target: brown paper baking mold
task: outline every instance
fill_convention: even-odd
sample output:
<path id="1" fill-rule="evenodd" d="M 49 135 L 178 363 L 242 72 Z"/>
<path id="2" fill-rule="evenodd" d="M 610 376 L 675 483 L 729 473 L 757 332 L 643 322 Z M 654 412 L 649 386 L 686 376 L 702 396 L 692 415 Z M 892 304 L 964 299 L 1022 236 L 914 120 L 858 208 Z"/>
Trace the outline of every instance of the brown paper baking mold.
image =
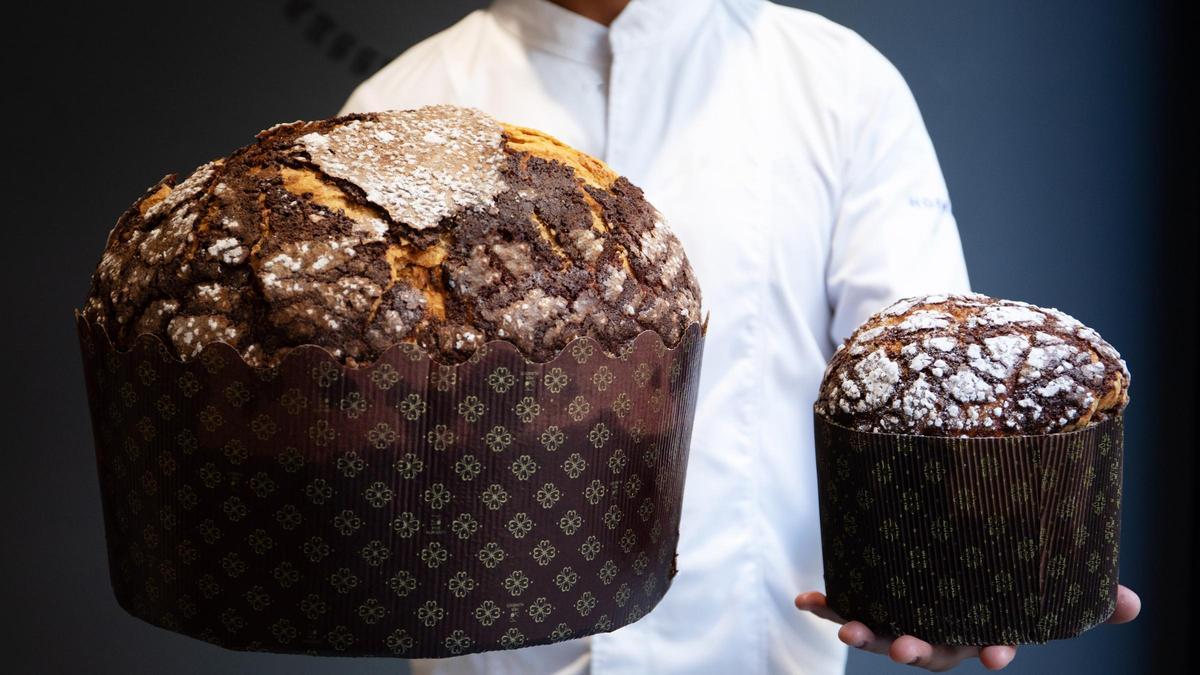
<path id="1" fill-rule="evenodd" d="M 1069 433 L 1001 438 L 943 438 L 857 432 L 814 415 L 825 579 L 829 606 L 846 619 L 861 621 L 881 635 L 910 634 L 935 644 L 964 645 L 1035 643 L 1076 636 L 1106 619 L 1114 609 L 1117 583 L 1123 443 L 1121 416 Z"/>
<path id="2" fill-rule="evenodd" d="M 143 336 L 126 352 L 113 347 L 103 330 L 77 316 L 100 480 L 112 585 L 118 601 L 129 613 L 159 626 L 233 649 L 320 654 L 438 657 L 547 643 L 620 628 L 649 612 L 666 592 L 673 574 L 681 500 L 702 356 L 703 329 L 694 323 L 674 349 L 646 331 L 621 355 L 609 355 L 591 338 L 576 339 L 548 363 L 529 362 L 509 342 L 490 342 L 464 364 L 441 366 L 413 347 L 398 344 L 369 366 L 349 369 L 319 347 L 298 347 L 276 369 L 252 369 L 226 344 L 209 345 L 195 358 L 181 363 L 155 337 Z"/>

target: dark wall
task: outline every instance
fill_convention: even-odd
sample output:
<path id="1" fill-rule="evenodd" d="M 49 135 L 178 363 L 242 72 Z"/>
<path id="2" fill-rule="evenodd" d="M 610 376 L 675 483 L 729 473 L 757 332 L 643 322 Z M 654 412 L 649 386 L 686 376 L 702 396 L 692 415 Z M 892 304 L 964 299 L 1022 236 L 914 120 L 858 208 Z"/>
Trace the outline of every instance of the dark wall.
<path id="1" fill-rule="evenodd" d="M 6 456 L 0 502 L 4 538 L 1 639 L 8 672 L 280 672 L 404 672 L 397 661 L 315 659 L 229 652 L 154 628 L 128 617 L 117 607 L 108 588 L 98 491 L 71 310 L 80 302 L 110 226 L 131 201 L 165 172 L 183 172 L 249 141 L 254 133 L 276 122 L 332 115 L 358 81 L 418 39 L 450 24 L 480 2 L 241 2 L 211 0 L 205 3 L 92 3 L 75 8 L 46 2 L 16 10 L 6 30 L 11 98 L 8 142 L 18 150 L 6 173 L 8 217 L 3 265 L 9 322 L 3 334 Z M 798 3 L 859 31 L 898 65 L 917 95 L 946 173 L 974 286 L 982 292 L 1061 307 L 1097 329 L 1124 352 L 1135 378 L 1129 415 L 1122 564 L 1124 581 L 1144 594 L 1145 616 L 1131 627 L 1102 627 L 1075 641 L 1021 649 L 1012 672 L 1180 670 L 1193 626 L 1179 621 L 1193 587 L 1181 585 L 1195 562 L 1186 555 L 1194 543 L 1195 444 L 1172 436 L 1183 425 L 1164 423 L 1173 414 L 1194 416 L 1195 359 L 1182 348 L 1191 333 L 1164 328 L 1172 309 L 1194 328 L 1194 275 L 1186 265 L 1196 249 L 1189 199 L 1195 186 L 1181 133 L 1191 118 L 1167 87 L 1171 69 L 1169 28 L 1184 25 L 1153 3 L 1127 1 L 964 3 L 951 0 L 810 0 Z M 884 659 L 855 654 L 850 672 L 886 672 Z"/>

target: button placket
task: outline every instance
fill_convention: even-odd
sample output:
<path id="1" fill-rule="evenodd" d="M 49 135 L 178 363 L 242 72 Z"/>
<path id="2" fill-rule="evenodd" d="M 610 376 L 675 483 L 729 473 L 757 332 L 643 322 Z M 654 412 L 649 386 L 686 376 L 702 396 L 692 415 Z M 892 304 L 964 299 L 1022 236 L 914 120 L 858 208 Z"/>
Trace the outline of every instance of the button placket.
<path id="1" fill-rule="evenodd" d="M 615 166 L 619 166 L 618 157 L 620 144 L 621 118 L 621 103 L 623 99 L 623 73 L 624 57 L 618 52 L 616 41 L 610 37 L 610 46 L 611 56 L 608 69 L 607 86 L 607 102 L 605 126 L 606 130 L 605 136 L 604 159 L 606 163 Z"/>

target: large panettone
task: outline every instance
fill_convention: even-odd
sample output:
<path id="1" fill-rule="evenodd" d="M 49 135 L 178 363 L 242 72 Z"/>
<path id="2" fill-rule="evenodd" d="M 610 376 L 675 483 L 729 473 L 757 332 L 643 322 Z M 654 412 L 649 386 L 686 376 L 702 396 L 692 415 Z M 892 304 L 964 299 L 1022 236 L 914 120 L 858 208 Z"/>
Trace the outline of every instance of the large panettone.
<path id="1" fill-rule="evenodd" d="M 1063 312 L 971 293 L 967 295 L 937 295 L 901 300 L 870 318 L 837 350 L 826 371 L 815 410 L 829 420 L 859 431 L 941 436 L 1002 436 L 1064 432 L 1082 428 L 1121 412 L 1128 401 L 1129 372 L 1117 351 L 1094 331 Z"/>
<path id="2" fill-rule="evenodd" d="M 202 166 L 179 184 L 171 174 L 149 189 L 117 222 L 94 278 L 83 316 L 104 327 L 117 346 L 128 345 L 140 334 L 157 334 L 185 360 L 217 340 L 232 345 L 253 365 L 274 365 L 291 347 L 320 344 L 348 364 L 368 362 L 396 342 L 416 343 L 440 361 L 460 362 L 491 338 L 512 341 L 527 357 L 545 361 L 576 336 L 592 336 L 613 353 L 647 329 L 673 344 L 699 315 L 700 291 L 679 242 L 639 189 L 597 160 L 536 131 L 502 124 L 475 110 L 436 105 L 411 111 L 349 115 L 324 121 L 283 124 L 261 132 L 254 143 Z"/>

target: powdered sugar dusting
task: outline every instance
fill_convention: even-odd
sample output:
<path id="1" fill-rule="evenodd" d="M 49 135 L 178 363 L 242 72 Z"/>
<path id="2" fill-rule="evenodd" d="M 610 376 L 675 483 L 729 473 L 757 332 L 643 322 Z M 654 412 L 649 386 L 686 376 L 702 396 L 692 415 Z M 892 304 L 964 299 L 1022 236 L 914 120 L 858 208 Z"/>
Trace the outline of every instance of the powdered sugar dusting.
<path id="1" fill-rule="evenodd" d="M 928 338 L 925 341 L 928 347 L 939 351 L 946 352 L 953 350 L 958 342 L 956 338 L 948 336 L 937 336 Z"/>
<path id="2" fill-rule="evenodd" d="M 242 246 L 236 238 L 229 237 L 220 239 L 214 242 L 207 250 L 209 255 L 222 261 L 228 264 L 234 264 L 242 262 L 245 258 L 247 253 L 246 249 Z"/>
<path id="3" fill-rule="evenodd" d="M 949 326 L 950 315 L 943 312 L 924 310 L 911 312 L 897 327 L 902 330 L 907 331 L 926 330 L 936 328 L 943 328 Z"/>
<path id="4" fill-rule="evenodd" d="M 502 129 L 496 121 L 476 110 L 440 105 L 405 111 L 380 112 L 376 119 L 351 121 L 323 134 L 315 132 L 299 137 L 298 144 L 325 174 L 349 181 L 363 190 L 368 200 L 386 210 L 391 217 L 416 229 L 433 228 L 443 219 L 467 208 L 489 208 L 497 194 L 506 189 L 500 170 L 504 161 Z"/>
<path id="5" fill-rule="evenodd" d="M 899 380 L 899 365 L 887 357 L 886 352 L 882 349 L 877 349 L 864 359 L 855 365 L 855 373 L 862 385 L 863 394 L 857 409 L 861 411 L 875 409 L 881 405 L 892 395 L 895 385 Z"/>
<path id="6" fill-rule="evenodd" d="M 961 402 L 977 402 L 992 399 L 993 389 L 991 385 L 970 370 L 963 368 L 946 379 L 946 390 L 952 397 Z"/>
<path id="7" fill-rule="evenodd" d="M 1030 342 L 1027 336 L 1019 334 L 1009 334 L 985 338 L 984 342 L 992 359 L 1003 366 L 1003 378 L 1011 374 L 1017 364 L 1026 353 L 1030 346 Z"/>
<path id="8" fill-rule="evenodd" d="M 992 306 L 985 309 L 981 315 L 974 319 L 978 322 L 995 326 L 1011 324 L 1034 325 L 1042 325 L 1045 321 L 1045 314 L 1029 306 L 1021 304 L 1009 304 Z"/>
<path id="9" fill-rule="evenodd" d="M 205 188 L 214 175 L 218 162 L 212 161 L 201 165 L 186 179 L 177 185 L 167 194 L 165 198 L 146 209 L 144 216 L 145 220 L 150 221 L 162 214 L 169 213 L 177 207 L 193 199 Z"/>

